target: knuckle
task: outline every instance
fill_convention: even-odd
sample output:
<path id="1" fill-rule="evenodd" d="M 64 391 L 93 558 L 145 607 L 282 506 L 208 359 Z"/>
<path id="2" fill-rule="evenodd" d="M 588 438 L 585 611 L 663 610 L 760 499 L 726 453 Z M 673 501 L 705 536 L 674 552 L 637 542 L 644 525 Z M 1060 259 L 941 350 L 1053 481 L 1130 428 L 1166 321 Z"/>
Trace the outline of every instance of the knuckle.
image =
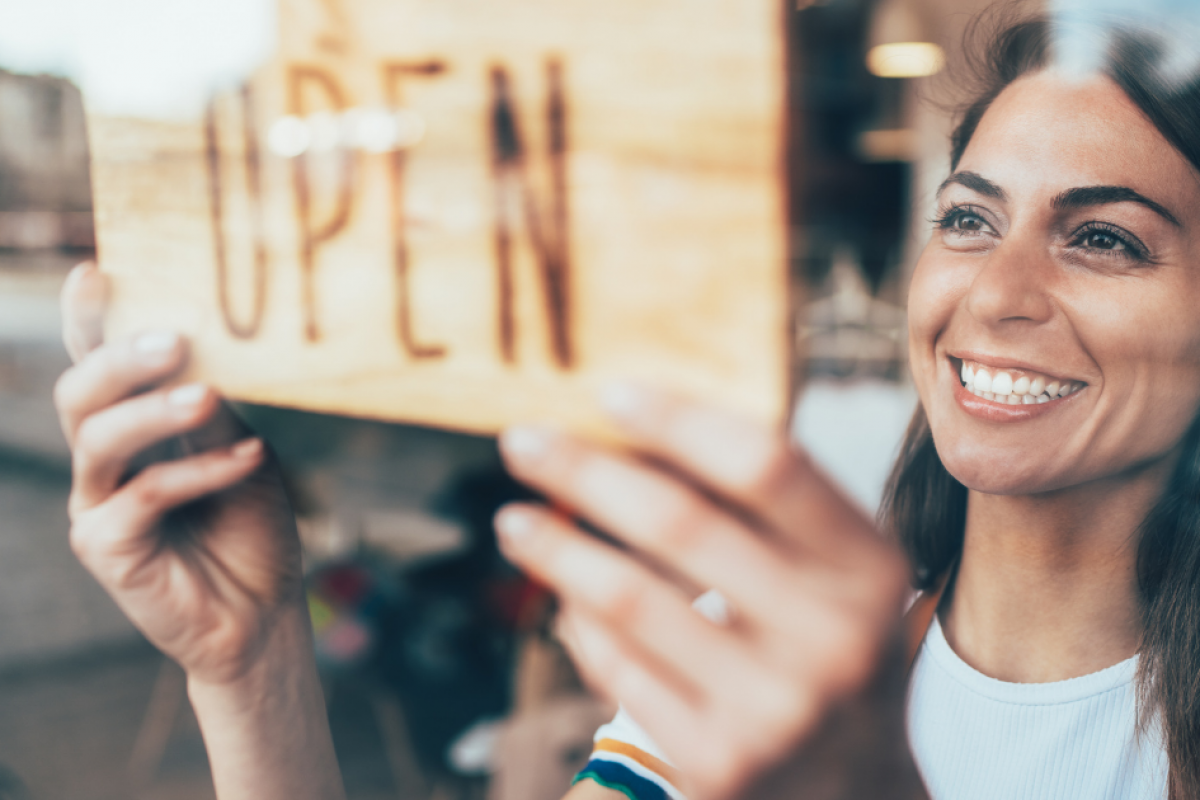
<path id="1" fill-rule="evenodd" d="M 93 550 L 93 538 L 89 527 L 78 521 L 71 526 L 68 538 L 69 547 L 76 558 L 82 563 L 86 565 L 90 563 Z"/>
<path id="2" fill-rule="evenodd" d="M 671 552 L 682 552 L 695 549 L 700 546 L 710 526 L 711 508 L 696 498 L 679 494 L 665 499 L 652 535 L 660 549 Z"/>
<path id="3" fill-rule="evenodd" d="M 85 507 L 83 499 L 80 496 L 77 489 L 73 488 L 68 498 L 67 509 L 68 517 L 72 524 L 72 531 L 78 523 L 79 517 L 84 513 Z"/>
<path id="4" fill-rule="evenodd" d="M 630 574 L 623 572 L 614 577 L 597 599 L 598 610 L 606 616 L 615 619 L 636 619 L 646 603 L 646 591 L 643 584 Z"/>
<path id="5" fill-rule="evenodd" d="M 129 492 L 131 501 L 139 508 L 157 508 L 163 504 L 166 493 L 163 478 L 163 472 L 159 464 L 144 469 L 125 489 Z"/>
<path id="6" fill-rule="evenodd" d="M 73 487 L 69 506 L 81 510 L 85 507 L 82 487 L 91 486 L 96 476 L 97 464 L 90 449 L 80 447 L 77 440 L 76 445 L 72 452 Z"/>
<path id="7" fill-rule="evenodd" d="M 103 448 L 105 438 L 103 429 L 94 416 L 88 416 L 80 422 L 76 431 L 75 440 L 75 448 L 76 456 L 77 466 L 86 466 L 90 464 L 97 453 Z"/>
<path id="8" fill-rule="evenodd" d="M 66 414 L 74 410 L 76 403 L 76 392 L 75 388 L 77 379 L 76 367 L 70 367 L 56 380 L 53 390 L 53 402 L 60 415 Z"/>
<path id="9" fill-rule="evenodd" d="M 795 476 L 799 457 L 789 443 L 779 437 L 771 437 L 763 443 L 761 451 L 748 468 L 745 475 L 745 489 L 754 494 L 767 494 L 789 482 Z"/>

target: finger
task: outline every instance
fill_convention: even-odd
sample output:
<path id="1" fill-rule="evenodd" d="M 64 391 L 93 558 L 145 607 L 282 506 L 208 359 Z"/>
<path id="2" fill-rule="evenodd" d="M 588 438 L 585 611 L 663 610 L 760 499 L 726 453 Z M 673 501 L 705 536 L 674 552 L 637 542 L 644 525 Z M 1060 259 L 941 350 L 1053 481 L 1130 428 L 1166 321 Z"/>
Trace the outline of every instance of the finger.
<path id="1" fill-rule="evenodd" d="M 878 540 L 873 524 L 864 513 L 787 441 L 783 433 L 730 413 L 675 398 L 641 387 L 622 385 L 608 388 L 603 397 L 605 407 L 633 438 L 638 447 L 686 472 L 707 487 L 758 517 L 803 547 L 844 564 L 856 564 L 862 550 L 855 544 Z"/>
<path id="2" fill-rule="evenodd" d="M 185 353 L 184 342 L 174 332 L 146 332 L 131 340 L 102 346 L 89 353 L 77 364 L 65 372 L 55 386 L 55 401 L 64 433 L 69 443 L 73 444 L 80 424 L 90 415 L 170 376 L 182 365 Z"/>
<path id="3" fill-rule="evenodd" d="M 108 292 L 107 279 L 91 261 L 76 266 L 67 277 L 60 295 L 60 303 L 62 315 L 64 345 L 73 361 L 77 362 L 103 342 L 103 321 L 107 306 Z"/>
<path id="4" fill-rule="evenodd" d="M 501 440 L 502 453 L 515 476 L 560 501 L 607 532 L 665 564 L 700 588 L 719 588 L 728 600 L 751 618 L 777 607 L 795 581 L 795 568 L 773 544 L 701 496 L 693 487 L 648 465 L 548 430 L 533 428 L 516 428 L 505 433 Z"/>
<path id="5" fill-rule="evenodd" d="M 504 554 L 557 594 L 563 603 L 582 610 L 610 625 L 632 647 L 641 652 L 665 674 L 673 676 L 682 691 L 686 688 L 699 699 L 713 688 L 739 681 L 754 669 L 746 647 L 731 630 L 720 628 L 699 615 L 681 591 L 625 554 L 587 534 L 546 509 L 523 504 L 506 506 L 497 517 L 497 529 Z"/>
<path id="6" fill-rule="evenodd" d="M 735 732 L 721 726 L 721 718 L 709 706 L 698 706 L 669 679 L 663 676 L 631 650 L 611 628 L 587 614 L 568 607 L 571 655 L 588 685 L 602 695 L 619 703 L 629 715 L 669 757 L 674 768 L 657 770 L 687 797 L 704 798 L 730 797 L 748 778 L 745 765 L 739 761 L 740 751 L 732 746 Z M 735 687 L 726 687 L 733 696 L 738 693 Z"/>
<path id="7" fill-rule="evenodd" d="M 643 692 L 653 693 L 664 709 L 664 715 L 695 722 L 702 718 L 704 710 L 688 692 L 686 688 L 678 685 L 614 633 L 610 626 L 596 620 L 585 612 L 564 604 L 560 611 L 560 625 L 567 634 L 563 641 L 580 676 L 592 691 L 613 703 L 619 704 L 627 710 L 631 702 L 636 705 Z M 635 715 L 636 721 L 644 728 L 644 720 Z M 664 776 L 678 780 L 679 774 L 669 774 Z"/>
<path id="8" fill-rule="evenodd" d="M 219 406 L 215 394 L 204 385 L 191 384 L 171 389 L 145 394 L 117 404 L 90 416 L 80 426 L 73 453 L 74 479 L 69 506 L 72 514 L 77 514 L 103 502 L 115 491 L 123 476 L 127 474 L 132 459 L 145 449 L 163 440 L 197 428 L 209 419 Z"/>
<path id="9" fill-rule="evenodd" d="M 102 582 L 114 589 L 124 588 L 137 579 L 128 566 L 140 566 L 142 562 L 134 557 L 160 545 L 149 535 L 167 512 L 179 506 L 231 487 L 249 477 L 263 462 L 264 449 L 260 439 L 247 439 L 231 447 L 208 452 L 179 461 L 158 463 L 146 469 L 119 490 L 105 503 L 80 516 L 71 531 L 71 545 L 77 556 Z"/>

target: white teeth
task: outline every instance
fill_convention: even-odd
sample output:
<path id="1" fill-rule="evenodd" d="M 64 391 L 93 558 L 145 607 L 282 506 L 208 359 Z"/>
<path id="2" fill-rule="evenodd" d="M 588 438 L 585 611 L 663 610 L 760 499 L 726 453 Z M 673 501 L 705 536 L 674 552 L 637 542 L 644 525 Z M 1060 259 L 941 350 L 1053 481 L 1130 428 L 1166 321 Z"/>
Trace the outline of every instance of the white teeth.
<path id="1" fill-rule="evenodd" d="M 1043 376 L 1031 377 L 1023 375 L 1014 379 L 1009 371 L 998 371 L 993 375 L 990 370 L 981 366 L 977 368 L 963 361 L 960 374 L 964 387 L 978 397 L 1001 404 L 1016 405 L 1042 404 L 1061 397 L 1065 397 L 1083 388 L 1087 385 L 1077 381 L 1064 381 L 1049 379 Z"/>

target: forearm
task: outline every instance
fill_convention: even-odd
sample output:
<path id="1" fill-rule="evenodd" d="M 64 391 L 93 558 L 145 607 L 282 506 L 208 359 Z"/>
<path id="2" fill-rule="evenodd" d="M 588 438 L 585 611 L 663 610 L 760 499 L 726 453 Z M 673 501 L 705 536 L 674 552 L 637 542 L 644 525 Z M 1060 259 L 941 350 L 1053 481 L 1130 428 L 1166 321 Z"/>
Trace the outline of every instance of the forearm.
<path id="1" fill-rule="evenodd" d="M 218 799 L 230 800 L 342 800 L 345 795 L 333 747 L 323 697 L 314 662 L 310 624 L 302 609 L 295 609 L 275 625 L 268 645 L 255 667 L 233 684 L 212 685 L 189 679 L 188 692 L 204 736 Z"/>

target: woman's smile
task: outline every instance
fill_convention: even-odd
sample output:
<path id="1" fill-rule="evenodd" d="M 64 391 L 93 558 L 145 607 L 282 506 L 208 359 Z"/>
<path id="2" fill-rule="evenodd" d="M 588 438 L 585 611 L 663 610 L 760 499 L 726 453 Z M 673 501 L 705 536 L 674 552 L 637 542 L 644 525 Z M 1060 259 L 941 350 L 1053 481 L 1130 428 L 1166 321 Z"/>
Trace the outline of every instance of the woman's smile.
<path id="1" fill-rule="evenodd" d="M 1019 405 L 1043 404 L 1072 394 L 1086 387 L 1086 382 L 1057 377 L 1038 371 L 1025 370 L 1019 367 L 996 366 L 976 360 L 961 359 L 960 379 L 963 386 L 974 395 L 1000 404 Z"/>
<path id="2" fill-rule="evenodd" d="M 1061 408 L 1088 386 L 1087 382 L 1059 375 L 1021 363 L 1001 358 L 972 354 L 949 356 L 950 372 L 958 378 L 950 381 L 955 400 L 961 409 L 971 416 L 987 421 L 1005 423 L 1026 421 L 1037 418 Z"/>

